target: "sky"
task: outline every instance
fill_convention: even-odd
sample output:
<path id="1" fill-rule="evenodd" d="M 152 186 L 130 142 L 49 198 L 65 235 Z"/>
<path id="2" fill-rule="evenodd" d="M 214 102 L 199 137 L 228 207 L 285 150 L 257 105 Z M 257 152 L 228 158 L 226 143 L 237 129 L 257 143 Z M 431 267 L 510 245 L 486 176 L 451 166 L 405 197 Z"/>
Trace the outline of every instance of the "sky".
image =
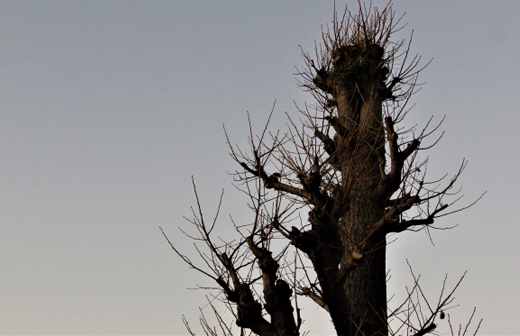
<path id="1" fill-rule="evenodd" d="M 296 86 L 295 68 L 303 65 L 299 46 L 311 52 L 324 24 L 331 21 L 334 1 L 120 1 L 0 1 L 0 296 L 0 335 L 85 334 L 122 335 L 186 334 L 181 319 L 184 314 L 195 329 L 208 292 L 189 288 L 215 285 L 187 266 L 173 253 L 158 227 L 162 227 L 176 246 L 195 259 L 193 245 L 177 228 L 190 229 L 184 218 L 195 203 L 190 177 L 194 176 L 205 212 L 213 215 L 222 189 L 226 189 L 219 229 L 231 233 L 228 213 L 239 221 L 249 219 L 244 197 L 234 189 L 229 172 L 238 169 L 228 154 L 223 123 L 233 143 L 247 148 L 247 110 L 255 130 L 260 132 L 276 99 L 272 130 L 285 129 L 286 113 L 297 118 L 295 104 L 312 103 L 312 98 Z M 467 270 L 467 275 L 456 295 L 457 308 L 450 311 L 453 321 L 464 324 L 475 306 L 477 318 L 482 319 L 481 335 L 513 335 L 519 331 L 520 290 L 518 205 L 520 200 L 520 177 L 515 172 L 520 164 L 518 99 L 520 89 L 518 1 L 434 1 L 396 0 L 393 7 L 407 25 L 395 38 L 408 37 L 414 30 L 412 52 L 423 55 L 423 64 L 433 59 L 418 80 L 426 85 L 411 99 L 415 106 L 404 123 L 411 126 L 447 116 L 440 130 L 445 131 L 442 141 L 427 153 L 431 178 L 455 172 L 465 157 L 469 163 L 459 182 L 465 196 L 461 204 L 469 204 L 487 190 L 485 197 L 474 207 L 436 222 L 441 228 L 459 224 L 455 229 L 431 231 L 432 243 L 425 232 L 400 234 L 388 247 L 389 291 L 401 296 L 413 282 L 406 261 L 412 265 L 428 295 L 435 301 L 446 273 L 451 285 Z M 326 316 L 310 305 L 306 308 L 304 328 L 312 335 L 329 334 L 333 331 Z M 384 6 L 386 1 L 373 0 L 373 5 Z M 355 0 L 347 3 L 356 9 Z"/>

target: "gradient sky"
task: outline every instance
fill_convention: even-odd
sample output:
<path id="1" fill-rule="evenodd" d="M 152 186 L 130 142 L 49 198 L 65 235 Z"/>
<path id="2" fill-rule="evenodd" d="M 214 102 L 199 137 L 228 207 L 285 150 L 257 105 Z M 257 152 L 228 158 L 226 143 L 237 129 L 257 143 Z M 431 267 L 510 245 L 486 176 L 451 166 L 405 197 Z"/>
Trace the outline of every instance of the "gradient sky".
<path id="1" fill-rule="evenodd" d="M 233 143 L 246 146 L 248 110 L 256 130 L 260 131 L 276 98 L 277 104 L 272 129 L 285 128 L 285 111 L 297 118 L 293 104 L 313 101 L 295 85 L 294 68 L 303 64 L 298 45 L 311 52 L 322 26 L 332 19 L 333 1 L 74 1 L 4 1 L 0 2 L 0 270 L 0 334 L 186 334 L 180 319 L 184 313 L 195 328 L 207 292 L 187 288 L 213 284 L 182 263 L 163 238 L 158 226 L 162 226 L 175 244 L 189 255 L 195 256 L 191 243 L 178 232 L 195 201 L 191 186 L 191 174 L 195 177 L 205 210 L 213 214 L 222 188 L 226 191 L 219 229 L 231 231 L 227 213 L 239 220 L 249 220 L 244 198 L 231 186 L 232 178 L 226 173 L 237 168 L 229 156 L 222 127 L 224 123 Z M 407 125 L 424 124 L 432 114 L 438 121 L 446 114 L 443 140 L 427 154 L 430 158 L 429 174 L 432 179 L 456 170 L 464 157 L 470 162 L 460 181 L 467 205 L 487 190 L 486 196 L 473 208 L 436 222 L 442 227 L 461 224 L 451 231 L 432 231 L 433 246 L 425 232 L 401 234 L 389 248 L 388 263 L 392 276 L 388 290 L 402 295 L 412 282 L 406 259 L 420 275 L 424 289 L 435 302 L 446 272 L 452 285 L 465 270 L 469 271 L 455 298 L 461 306 L 450 312 L 455 323 L 464 323 L 475 305 L 478 318 L 484 319 L 480 334 L 519 334 L 520 292 L 518 204 L 520 199 L 518 114 L 520 1 L 435 1 L 395 0 L 394 8 L 408 24 L 398 37 L 407 37 L 414 28 L 413 52 L 422 54 L 424 62 L 435 59 L 419 78 L 426 84 L 414 98 Z M 333 332 L 325 315 L 309 305 L 304 314 L 304 328 L 316 334 Z M 387 1 L 374 1 L 374 5 L 385 5 Z"/>

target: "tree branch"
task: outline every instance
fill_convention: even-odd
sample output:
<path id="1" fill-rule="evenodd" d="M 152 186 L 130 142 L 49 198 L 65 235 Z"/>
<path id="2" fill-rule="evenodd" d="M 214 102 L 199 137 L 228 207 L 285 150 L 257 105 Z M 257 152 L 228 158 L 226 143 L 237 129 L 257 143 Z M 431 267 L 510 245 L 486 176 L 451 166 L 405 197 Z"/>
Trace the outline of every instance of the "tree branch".
<path id="1" fill-rule="evenodd" d="M 262 315 L 262 306 L 254 297 L 250 286 L 240 281 L 236 270 L 233 263 L 226 253 L 222 253 L 221 259 L 233 283 L 233 289 L 230 288 L 229 284 L 220 277 L 217 282 L 223 289 L 229 301 L 236 303 L 238 316 L 236 322 L 237 325 L 243 328 L 248 328 L 259 335 L 266 336 L 276 336 L 272 324 L 267 321 Z"/>
<path id="2" fill-rule="evenodd" d="M 294 310 L 291 303 L 292 292 L 288 284 L 283 280 L 278 278 L 277 273 L 279 266 L 278 262 L 272 257 L 272 252 L 264 248 L 258 247 L 253 240 L 253 236 L 250 236 L 245 238 L 249 248 L 258 260 L 258 264 L 262 274 L 264 292 L 265 306 L 264 307 L 271 317 L 271 324 L 279 335 L 297 335 L 296 323 L 293 314 Z"/>
<path id="3" fill-rule="evenodd" d="M 311 289 L 312 288 L 304 287 L 298 294 L 302 295 L 307 296 L 328 312 L 329 312 L 329 309 L 327 305 L 324 301 L 321 295 L 320 295 Z"/>
<path id="4" fill-rule="evenodd" d="M 240 165 L 247 171 L 253 175 L 261 178 L 264 184 L 267 189 L 273 189 L 291 194 L 297 196 L 301 197 L 309 201 L 313 201 L 311 195 L 307 192 L 301 189 L 294 187 L 290 185 L 279 182 L 278 177 L 273 175 L 268 175 L 263 168 L 263 167 L 257 164 L 257 169 L 253 169 L 244 162 L 239 162 Z"/>
<path id="5" fill-rule="evenodd" d="M 414 139 L 402 152 L 399 148 L 398 139 L 398 135 L 395 130 L 394 126 L 394 122 L 391 117 L 385 117 L 385 128 L 387 135 L 387 139 L 389 146 L 389 152 L 391 161 L 390 170 L 387 177 L 389 182 L 389 193 L 390 195 L 399 189 L 402 179 L 402 171 L 404 163 L 411 154 L 418 149 L 420 143 L 419 139 Z"/>

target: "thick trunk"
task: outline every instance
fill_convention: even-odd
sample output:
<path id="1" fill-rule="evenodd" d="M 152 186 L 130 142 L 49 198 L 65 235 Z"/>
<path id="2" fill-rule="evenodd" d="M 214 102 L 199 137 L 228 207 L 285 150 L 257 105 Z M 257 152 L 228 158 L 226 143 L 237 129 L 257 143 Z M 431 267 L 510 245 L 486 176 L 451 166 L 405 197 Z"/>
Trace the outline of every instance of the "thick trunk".
<path id="1" fill-rule="evenodd" d="M 342 245 L 350 252 L 345 255 L 350 259 L 354 255 L 358 260 L 355 265 L 347 274 L 343 287 L 348 307 L 348 332 L 344 335 L 387 335 L 387 317 L 386 308 L 387 304 L 386 289 L 386 243 L 385 236 L 381 234 L 373 234 L 375 227 L 384 215 L 384 204 L 374 192 L 373 188 L 357 188 L 355 182 L 350 195 L 350 208 L 341 226 L 343 232 L 342 237 L 343 241 Z M 361 179 L 363 185 L 367 187 L 367 180 Z"/>
<path id="2" fill-rule="evenodd" d="M 379 92 L 380 84 L 377 67 L 368 67 L 368 71 L 359 75 L 356 84 L 348 86 L 340 82 L 335 91 L 335 98 L 338 103 L 338 113 L 339 121 L 347 132 L 341 139 L 339 158 L 341 162 L 342 182 L 349 208 L 339 223 L 343 248 L 347 251 L 344 258 L 343 266 L 355 262 L 355 266 L 348 271 L 342 287 L 348 309 L 342 311 L 348 314 L 342 318 L 347 319 L 340 327 L 349 329 L 338 330 L 338 335 L 388 335 L 386 304 L 386 236 L 376 233 L 376 227 L 384 215 L 384 192 L 382 186 L 382 178 L 381 165 L 384 159 L 384 130 L 382 122 L 382 103 Z M 377 60 L 369 64 L 377 64 Z"/>
<path id="3" fill-rule="evenodd" d="M 349 274 L 344 285 L 344 289 L 349 307 L 349 335 L 387 335 L 387 322 L 386 305 L 387 301 L 386 292 L 386 265 L 385 261 L 386 253 L 385 238 L 376 236 L 369 239 L 364 248 L 365 252 L 359 264 Z M 363 212 L 372 210 L 365 207 Z M 354 235 L 353 240 L 357 241 L 356 237 Z"/>

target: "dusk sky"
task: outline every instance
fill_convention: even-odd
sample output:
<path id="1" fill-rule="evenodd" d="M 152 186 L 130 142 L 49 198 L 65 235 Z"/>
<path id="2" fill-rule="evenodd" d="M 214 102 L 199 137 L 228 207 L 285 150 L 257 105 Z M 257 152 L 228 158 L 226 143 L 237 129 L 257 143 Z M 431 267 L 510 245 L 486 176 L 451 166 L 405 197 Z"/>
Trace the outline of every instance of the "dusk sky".
<path id="1" fill-rule="evenodd" d="M 303 65 L 299 45 L 311 53 L 324 25 L 332 20 L 334 1 L 91 1 L 0 1 L 0 307 L 0 335 L 87 334 L 124 335 L 187 334 L 181 320 L 184 314 L 196 331 L 201 307 L 211 316 L 205 296 L 211 292 L 189 288 L 216 285 L 183 263 L 173 252 L 159 230 L 161 226 L 176 246 L 196 261 L 196 250 L 178 228 L 190 229 L 183 216 L 190 217 L 195 200 L 190 179 L 195 178 L 204 209 L 213 216 L 222 189 L 226 190 L 218 228 L 227 235 L 234 231 L 228 215 L 239 221 L 251 221 L 244 195 L 234 189 L 229 172 L 239 168 L 228 155 L 223 123 L 233 143 L 247 149 L 247 110 L 251 115 L 254 131 L 261 131 L 275 100 L 277 100 L 271 130 L 286 129 L 286 114 L 298 120 L 295 104 L 312 103 L 312 97 L 296 85 L 295 68 Z M 519 221 L 520 175 L 514 172 L 520 165 L 519 114 L 520 1 L 435 1 L 395 0 L 393 8 L 407 25 L 394 38 L 408 38 L 413 30 L 412 53 L 422 55 L 422 65 L 434 59 L 418 78 L 424 85 L 412 99 L 413 108 L 405 124 L 424 126 L 432 115 L 436 122 L 447 116 L 439 131 L 446 131 L 440 143 L 420 156 L 429 159 L 428 174 L 432 179 L 455 173 L 465 157 L 469 163 L 458 184 L 463 187 L 461 206 L 469 204 L 487 190 L 485 197 L 469 210 L 436 221 L 437 226 L 453 230 L 430 230 L 433 245 L 425 231 L 391 236 L 388 250 L 389 294 L 404 295 L 413 282 L 406 260 L 420 276 L 423 289 L 435 303 L 446 273 L 452 286 L 467 269 L 467 276 L 455 296 L 458 307 L 449 311 L 452 322 L 465 324 L 475 306 L 477 319 L 483 318 L 481 335 L 520 335 L 520 225 Z M 326 335 L 334 332 L 327 316 L 310 303 L 302 312 L 309 335 Z M 442 336 L 448 332 L 446 323 L 438 328 Z M 388 2 L 377 0 L 372 5 L 383 6 Z M 337 0 L 336 6 L 342 10 L 345 2 Z M 346 2 L 355 11 L 357 1 Z"/>

